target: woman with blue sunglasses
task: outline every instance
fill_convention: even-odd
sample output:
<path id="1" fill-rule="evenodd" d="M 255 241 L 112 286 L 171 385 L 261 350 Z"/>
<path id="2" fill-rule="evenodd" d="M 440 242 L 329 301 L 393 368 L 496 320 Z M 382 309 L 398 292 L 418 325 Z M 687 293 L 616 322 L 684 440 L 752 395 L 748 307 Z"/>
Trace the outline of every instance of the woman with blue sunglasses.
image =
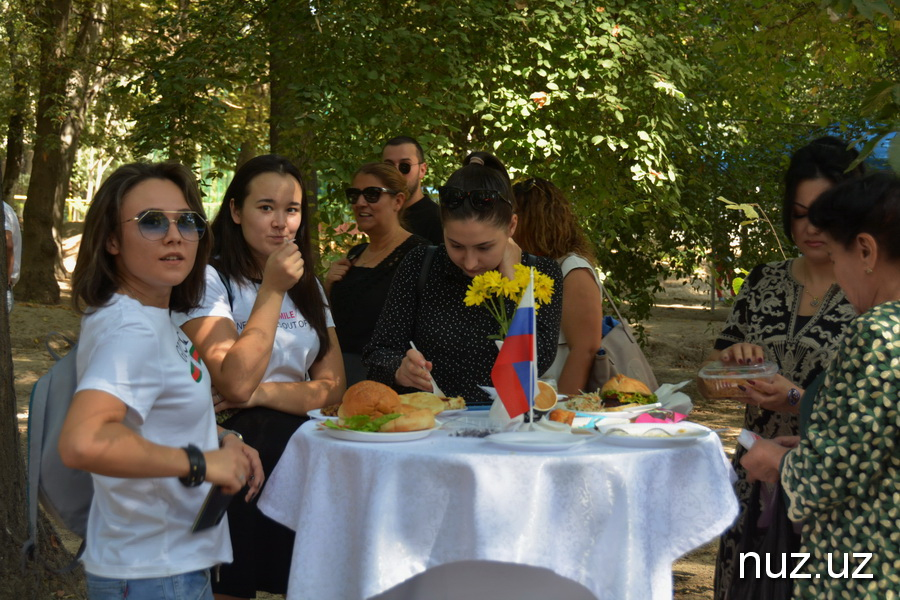
<path id="1" fill-rule="evenodd" d="M 180 323 L 210 370 L 217 412 L 223 426 L 237 432 L 259 451 L 265 471 L 271 473 L 293 432 L 307 419 L 306 412 L 339 402 L 345 389 L 344 372 L 338 342 L 322 288 L 314 274 L 308 208 L 299 171 L 285 158 L 274 154 L 255 157 L 238 169 L 223 198 L 222 205 L 211 227 L 214 237 L 211 262 L 206 271 L 206 293 L 201 307 L 181 316 Z M 234 562 L 221 568 L 213 588 L 218 598 L 255 598 L 257 590 L 285 594 L 294 542 L 293 532 L 262 515 L 255 503 L 234 502 L 228 507 Z"/>
<path id="2" fill-rule="evenodd" d="M 357 228 L 368 236 L 369 241 L 352 247 L 346 256 L 331 264 L 325 280 L 325 288 L 331 301 L 331 308 L 343 356 L 348 386 L 367 378 L 367 374 L 362 359 L 362 351 L 371 338 L 395 274 L 402 260 L 411 249 L 429 242 L 404 228 L 400 215 L 407 195 L 407 181 L 397 168 L 387 163 L 370 163 L 362 165 L 353 176 L 352 185 L 344 191 L 355 217 Z"/>
<path id="3" fill-rule="evenodd" d="M 431 252 L 421 247 L 411 250 L 398 270 L 371 342 L 363 353 L 370 378 L 393 386 L 400 391 L 432 390 L 432 376 L 446 396 L 463 396 L 468 405 L 489 405 L 492 399 L 479 386 L 492 386 L 490 373 L 499 352 L 492 336 L 498 334 L 498 323 L 485 307 L 465 306 L 464 297 L 474 277 L 493 270 L 513 279 L 515 264 L 526 264 L 551 277 L 557 290 L 550 302 L 537 312 L 538 374 L 545 372 L 554 361 L 561 316 L 560 269 L 554 260 L 526 255 L 513 240 L 517 219 L 508 173 L 500 160 L 487 152 L 476 152 L 466 157 L 463 167 L 454 172 L 440 191 L 440 207 L 445 242 Z M 505 300 L 508 315 L 517 308 L 512 300 Z"/>
<path id="4" fill-rule="evenodd" d="M 246 489 L 240 500 L 248 500 L 260 491 L 264 477 L 257 452 L 215 424 L 208 366 L 194 354 L 189 338 L 173 323 L 172 312 L 193 309 L 202 301 L 205 263 L 211 244 L 194 175 L 186 168 L 175 163 L 126 165 L 116 170 L 100 187 L 87 213 L 81 247 L 73 276 L 73 297 L 77 310 L 84 309 L 77 358 L 78 385 L 59 440 L 59 453 L 67 466 L 91 472 L 94 490 L 83 558 L 91 600 L 156 600 L 165 589 L 174 600 L 212 600 L 210 568 L 233 559 L 227 522 L 192 533 L 192 528 L 213 483 L 230 495 Z"/>

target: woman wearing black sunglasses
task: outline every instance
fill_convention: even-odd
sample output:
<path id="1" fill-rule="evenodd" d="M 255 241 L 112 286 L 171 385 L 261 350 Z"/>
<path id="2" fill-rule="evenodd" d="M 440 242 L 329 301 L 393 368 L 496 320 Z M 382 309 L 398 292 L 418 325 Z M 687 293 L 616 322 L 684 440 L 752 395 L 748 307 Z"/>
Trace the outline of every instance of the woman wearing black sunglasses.
<path id="1" fill-rule="evenodd" d="M 465 292 L 475 276 L 494 269 L 513 279 L 515 264 L 529 264 L 553 278 L 556 283 L 552 301 L 537 312 L 538 374 L 543 373 L 554 361 L 561 315 L 560 268 L 550 259 L 525 255 L 512 239 L 517 223 L 508 176 L 504 165 L 490 153 L 477 152 L 467 157 L 462 168 L 453 173 L 439 193 L 445 243 L 437 247 L 429 264 L 425 247 L 412 249 L 400 266 L 372 339 L 363 353 L 369 377 L 404 391 L 431 390 L 432 375 L 445 395 L 464 397 L 468 405 L 488 405 L 492 399 L 478 386 L 492 386 L 490 373 L 499 352 L 492 337 L 498 333 L 498 323 L 484 307 L 464 305 Z M 515 303 L 506 300 L 508 314 L 515 310 Z M 409 349 L 412 341 L 418 350 Z"/>
<path id="2" fill-rule="evenodd" d="M 369 242 L 352 247 L 346 257 L 333 262 L 326 276 L 325 287 L 331 301 L 331 308 L 343 356 L 348 386 L 367 378 L 366 369 L 362 361 L 362 350 L 371 338 L 379 315 L 385 303 L 392 280 L 402 260 L 412 248 L 429 242 L 403 228 L 399 216 L 407 195 L 407 181 L 397 168 L 388 163 L 368 163 L 359 168 L 353 177 L 351 187 L 346 189 L 346 196 L 355 216 L 357 228 L 368 236 Z"/>
<path id="3" fill-rule="evenodd" d="M 255 157 L 238 169 L 225 194 L 218 213 L 211 226 L 214 237 L 211 265 L 206 269 L 206 292 L 202 306 L 179 319 L 208 369 L 217 394 L 214 400 L 222 425 L 258 447 L 265 472 L 271 473 L 294 430 L 307 420 L 306 412 L 339 402 L 345 389 L 343 367 L 334 328 L 321 286 L 314 274 L 307 204 L 299 171 L 285 158 L 274 154 Z M 286 592 L 294 541 L 293 532 L 262 515 L 255 504 L 234 501 L 228 510 L 235 561 L 222 567 L 213 589 L 219 598 L 254 598 L 258 590 L 281 594 Z"/>

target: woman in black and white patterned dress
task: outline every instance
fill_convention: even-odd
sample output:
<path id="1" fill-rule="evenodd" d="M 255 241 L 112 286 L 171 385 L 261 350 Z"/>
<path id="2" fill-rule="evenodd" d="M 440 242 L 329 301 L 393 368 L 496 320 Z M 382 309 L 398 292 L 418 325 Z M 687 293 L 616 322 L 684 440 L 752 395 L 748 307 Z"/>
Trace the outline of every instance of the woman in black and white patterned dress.
<path id="1" fill-rule="evenodd" d="M 821 373 L 833 354 L 855 312 L 836 282 L 821 233 L 807 222 L 807 213 L 820 194 L 841 181 L 861 174 L 863 167 L 844 173 L 858 154 L 836 138 L 819 138 L 794 153 L 786 176 L 782 215 L 785 235 L 800 249 L 801 257 L 760 265 L 752 270 L 743 285 L 709 359 L 738 364 L 750 364 L 769 360 L 778 364 L 779 372 L 772 383 L 757 380 L 749 386 L 743 427 L 765 438 L 798 434 L 799 400 L 804 390 Z M 746 510 L 752 487 L 740 465 L 744 450 L 738 446 L 733 461 L 739 478 L 735 487 L 741 506 L 741 514 L 733 527 L 722 536 L 716 564 L 715 599 L 725 599 L 735 575 L 737 553 L 744 534 Z"/>

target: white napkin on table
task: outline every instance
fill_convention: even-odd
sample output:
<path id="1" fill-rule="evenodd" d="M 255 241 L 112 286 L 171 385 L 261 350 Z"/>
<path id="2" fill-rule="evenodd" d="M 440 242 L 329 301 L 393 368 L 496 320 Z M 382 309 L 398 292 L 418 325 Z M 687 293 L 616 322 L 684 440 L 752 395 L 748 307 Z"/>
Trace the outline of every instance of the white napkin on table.
<path id="1" fill-rule="evenodd" d="M 675 384 L 666 383 L 659 386 L 655 393 L 662 408 L 668 409 L 687 416 L 691 411 L 693 407 L 692 401 L 688 395 L 679 391 L 691 381 L 686 380 Z"/>
<path id="2" fill-rule="evenodd" d="M 502 401 L 496 391 L 495 387 L 483 386 L 478 386 L 491 397 L 493 401 L 489 413 L 489 420 L 504 423 L 504 430 L 515 430 L 520 424 L 524 423 L 524 415 L 520 415 L 514 418 L 511 418 Z"/>

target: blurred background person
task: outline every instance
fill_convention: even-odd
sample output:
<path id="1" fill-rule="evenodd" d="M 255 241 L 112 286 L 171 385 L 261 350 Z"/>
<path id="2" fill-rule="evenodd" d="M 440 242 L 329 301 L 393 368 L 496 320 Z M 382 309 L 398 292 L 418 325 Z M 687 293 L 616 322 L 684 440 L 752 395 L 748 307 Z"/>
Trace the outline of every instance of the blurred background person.
<path id="1" fill-rule="evenodd" d="M 439 244 L 443 242 L 443 233 L 439 209 L 436 203 L 426 194 L 422 184 L 428 166 L 421 146 L 416 139 L 406 136 L 397 136 L 387 141 L 382 152 L 382 161 L 396 167 L 406 180 L 406 195 L 401 216 L 407 230 L 426 239 L 432 244 Z"/>
<path id="2" fill-rule="evenodd" d="M 429 241 L 404 229 L 399 218 L 407 195 L 405 177 L 389 163 L 369 163 L 360 167 L 354 175 L 350 187 L 346 189 L 346 196 L 355 216 L 357 228 L 368 236 L 368 241 L 351 248 L 346 257 L 333 262 L 326 276 L 325 285 L 341 349 L 348 386 L 367 378 L 365 367 L 362 362 L 362 351 L 371 338 L 378 318 L 384 306 L 392 280 L 402 260 L 411 249 Z"/>
<path id="3" fill-rule="evenodd" d="M 588 390 L 587 385 L 595 355 L 601 349 L 603 320 L 602 291 L 595 268 L 596 260 L 591 244 L 578 222 L 567 199 L 555 185 L 541 178 L 530 178 L 513 186 L 518 218 L 514 239 L 525 252 L 554 259 L 560 266 L 563 278 L 562 293 L 562 320 L 556 357 L 550 368 L 543 374 L 543 378 L 556 380 L 559 394 L 574 395 Z"/>
<path id="4" fill-rule="evenodd" d="M 22 247 L 22 239 L 20 226 L 18 217 L 13 207 L 4 202 L 3 204 L 7 268 L 7 284 L 6 286 L 7 308 L 8 313 L 12 310 L 14 300 L 12 288 L 18 282 L 20 274 Z"/>

